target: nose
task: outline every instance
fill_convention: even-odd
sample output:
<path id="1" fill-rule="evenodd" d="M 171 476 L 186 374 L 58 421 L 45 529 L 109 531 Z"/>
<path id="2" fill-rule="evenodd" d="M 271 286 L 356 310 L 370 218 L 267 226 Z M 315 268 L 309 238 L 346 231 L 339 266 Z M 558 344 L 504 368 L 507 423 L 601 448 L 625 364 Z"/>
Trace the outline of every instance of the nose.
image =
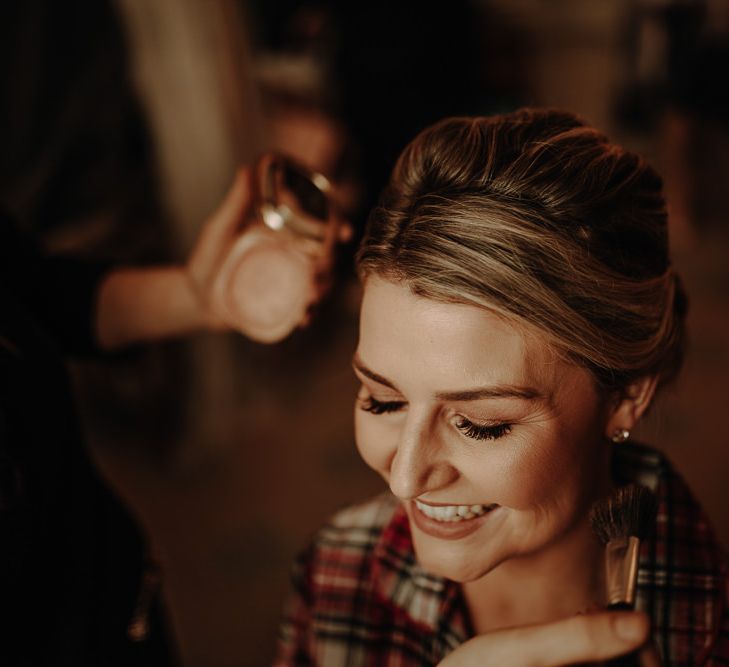
<path id="1" fill-rule="evenodd" d="M 446 487 L 458 477 L 458 470 L 448 461 L 447 452 L 440 440 L 434 426 L 411 411 L 404 425 L 389 465 L 389 483 L 392 493 L 399 498 L 405 500 L 416 498 L 427 492 L 437 490 Z"/>

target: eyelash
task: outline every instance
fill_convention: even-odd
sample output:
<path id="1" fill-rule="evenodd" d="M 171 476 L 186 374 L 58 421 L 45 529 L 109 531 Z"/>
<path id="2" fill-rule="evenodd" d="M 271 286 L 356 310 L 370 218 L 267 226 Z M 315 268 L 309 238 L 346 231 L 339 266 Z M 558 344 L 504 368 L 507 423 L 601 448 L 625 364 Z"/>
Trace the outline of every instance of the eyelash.
<path id="1" fill-rule="evenodd" d="M 511 425 L 507 423 L 503 423 L 491 425 L 482 425 L 476 424 L 464 417 L 460 417 L 455 426 L 467 437 L 476 440 L 496 440 L 511 433 Z M 405 406 L 405 401 L 379 401 L 370 396 L 365 399 L 360 407 L 365 411 L 375 415 L 385 414 L 399 411 Z"/>
<path id="2" fill-rule="evenodd" d="M 456 424 L 456 426 L 465 436 L 477 440 L 497 440 L 511 432 L 511 425 L 507 423 L 503 423 L 491 425 L 482 425 L 476 424 L 461 416 Z"/>
<path id="3" fill-rule="evenodd" d="M 361 406 L 361 409 L 372 414 L 379 415 L 399 411 L 406 403 L 402 401 L 389 401 L 387 402 L 379 401 L 370 396 L 366 398 Z"/>

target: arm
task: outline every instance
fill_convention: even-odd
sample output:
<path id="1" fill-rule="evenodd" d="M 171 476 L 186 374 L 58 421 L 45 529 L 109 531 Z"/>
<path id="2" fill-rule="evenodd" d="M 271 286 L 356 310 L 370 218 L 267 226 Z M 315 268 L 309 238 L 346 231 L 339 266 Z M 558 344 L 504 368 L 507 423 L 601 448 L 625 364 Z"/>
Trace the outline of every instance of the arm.
<path id="1" fill-rule="evenodd" d="M 119 268 L 108 273 L 99 285 L 95 315 L 95 334 L 100 347 L 109 350 L 133 343 L 181 335 L 202 329 L 227 329 L 222 319 L 217 316 L 210 295 L 216 272 L 230 247 L 250 206 L 249 173 L 242 169 L 237 175 L 224 201 L 206 223 L 186 266 L 164 266 L 144 268 Z"/>
<path id="2" fill-rule="evenodd" d="M 102 349 L 111 350 L 139 341 L 159 339 L 188 333 L 209 327 L 209 320 L 191 286 L 184 267 L 162 266 L 150 268 L 123 268 L 112 270 L 103 280 L 99 288 L 95 322 L 97 342 Z"/>
<path id="3" fill-rule="evenodd" d="M 99 349 L 110 350 L 132 343 L 180 335 L 204 328 L 227 329 L 217 314 L 210 295 L 218 271 L 250 207 L 249 172 L 240 170 L 224 201 L 204 226 L 187 264 L 180 266 L 110 268 L 108 264 L 45 254 L 29 239 L 17 232 L 11 217 L 0 210 L 0 284 L 32 315 L 64 354 L 85 354 Z"/>

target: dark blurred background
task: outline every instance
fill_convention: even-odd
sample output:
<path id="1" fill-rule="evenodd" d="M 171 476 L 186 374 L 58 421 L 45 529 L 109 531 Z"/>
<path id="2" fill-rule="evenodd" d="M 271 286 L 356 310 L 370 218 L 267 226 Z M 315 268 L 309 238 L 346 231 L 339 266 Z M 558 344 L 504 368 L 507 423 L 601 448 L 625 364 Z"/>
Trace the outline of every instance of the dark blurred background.
<path id="1" fill-rule="evenodd" d="M 729 543 L 729 428 L 727 424 L 729 360 L 729 0 L 452 0 L 448 3 L 311 0 L 116 0 L 21 1 L 3 3 L 0 9 L 0 197 L 26 230 L 52 251 L 137 263 L 184 260 L 202 223 L 225 192 L 239 163 L 249 163 L 260 149 L 280 148 L 334 179 L 337 200 L 359 231 L 400 149 L 419 129 L 448 114 L 489 114 L 526 105 L 557 106 L 576 111 L 617 141 L 645 154 L 664 175 L 670 208 L 673 255 L 691 296 L 691 346 L 683 376 L 655 407 L 641 435 L 670 455 L 706 507 L 724 544 Z M 351 270 L 353 246 L 342 251 L 338 284 L 312 325 L 276 347 L 257 345 L 235 335 L 206 335 L 124 352 L 108 360 L 78 363 L 73 370 L 90 446 L 102 473 L 128 503 L 146 530 L 164 569 L 164 590 L 182 666 L 264 665 L 270 663 L 289 563 L 311 533 L 337 508 L 382 490 L 382 483 L 357 459 L 352 436 L 352 405 L 356 387 L 348 364 L 356 343 L 358 289 Z"/>

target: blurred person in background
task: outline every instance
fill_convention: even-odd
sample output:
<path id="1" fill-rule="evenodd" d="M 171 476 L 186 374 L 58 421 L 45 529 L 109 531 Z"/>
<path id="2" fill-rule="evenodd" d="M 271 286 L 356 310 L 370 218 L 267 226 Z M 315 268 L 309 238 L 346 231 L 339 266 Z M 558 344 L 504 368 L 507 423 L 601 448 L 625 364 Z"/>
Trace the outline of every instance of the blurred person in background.
<path id="1" fill-rule="evenodd" d="M 159 610 L 160 575 L 140 526 L 100 473 L 85 444 L 64 362 L 71 359 L 112 357 L 133 367 L 145 353 L 116 351 L 197 331 L 241 329 L 220 301 L 220 272 L 250 213 L 249 172 L 239 172 L 225 202 L 205 226 L 186 264 L 164 263 L 169 244 L 147 128 L 129 79 L 126 49 L 116 14 L 109 3 L 77 1 L 59 6 L 42 2 L 10 3 L 2 8 L 2 135 L 5 148 L 0 161 L 0 299 L 0 358 L 3 370 L 0 398 L 0 528 L 3 546 L 0 581 L 4 622 L 0 643 L 0 664 L 163 665 L 175 661 L 175 652 Z M 180 384 L 166 377 L 163 386 L 145 379 L 143 393 L 133 399 L 147 405 L 140 440 L 164 447 L 173 437 L 170 419 L 156 423 L 148 416 L 179 398 Z M 185 358 L 175 354 L 166 362 L 172 378 L 184 375 Z M 146 266 L 120 268 L 132 261 Z"/>
<path id="2" fill-rule="evenodd" d="M 63 357 L 101 352 L 95 322 L 96 293 L 111 263 L 58 257 L 56 253 L 71 250 L 81 256 L 81 246 L 118 261 L 136 240 L 136 261 L 144 261 L 160 243 L 162 225 L 145 226 L 145 220 L 163 220 L 158 202 L 150 193 L 155 183 L 146 133 L 126 75 L 121 36 L 107 3 L 66 3 L 55 8 L 46 2 L 4 3 L 2 10 L 0 130 L 4 147 L 0 161 L 2 320 L 0 326 L 2 385 L 0 397 L 0 516 L 2 535 L 2 630 L 0 642 L 0 663 L 11 665 L 169 664 L 172 653 L 158 614 L 156 593 L 143 588 L 155 581 L 141 533 L 133 518 L 101 479 L 84 445 Z M 127 634 L 137 602 L 142 602 L 138 640 L 132 642 Z"/>
<path id="3" fill-rule="evenodd" d="M 255 230 L 242 227 L 251 216 L 250 171 L 240 171 L 223 204 L 204 227 L 186 265 L 126 268 L 45 254 L 19 234 L 6 213 L 0 218 L 0 361 L 2 368 L 0 402 L 0 523 L 3 547 L 0 585 L 4 619 L 0 656 L 3 664 L 158 665 L 171 661 L 157 613 L 159 576 L 152 561 L 144 562 L 141 534 L 125 510 L 100 479 L 86 451 L 74 413 L 72 394 L 62 361 L 62 356 L 100 354 L 138 343 L 187 334 L 204 329 L 221 331 L 234 329 L 268 343 L 281 338 L 287 331 L 268 338 L 260 327 L 251 335 L 246 322 L 232 318 L 225 283 L 230 256 L 243 267 L 251 259 L 235 257 L 237 243 Z M 267 312 L 270 303 L 262 303 L 262 290 L 254 285 L 261 309 Z M 295 317 L 303 324 L 311 301 Z M 312 283 L 312 301 L 323 294 Z M 277 265 L 279 273 L 285 269 L 282 258 Z M 318 261 L 311 254 L 304 261 Z M 235 285 L 237 291 L 251 287 Z"/>

